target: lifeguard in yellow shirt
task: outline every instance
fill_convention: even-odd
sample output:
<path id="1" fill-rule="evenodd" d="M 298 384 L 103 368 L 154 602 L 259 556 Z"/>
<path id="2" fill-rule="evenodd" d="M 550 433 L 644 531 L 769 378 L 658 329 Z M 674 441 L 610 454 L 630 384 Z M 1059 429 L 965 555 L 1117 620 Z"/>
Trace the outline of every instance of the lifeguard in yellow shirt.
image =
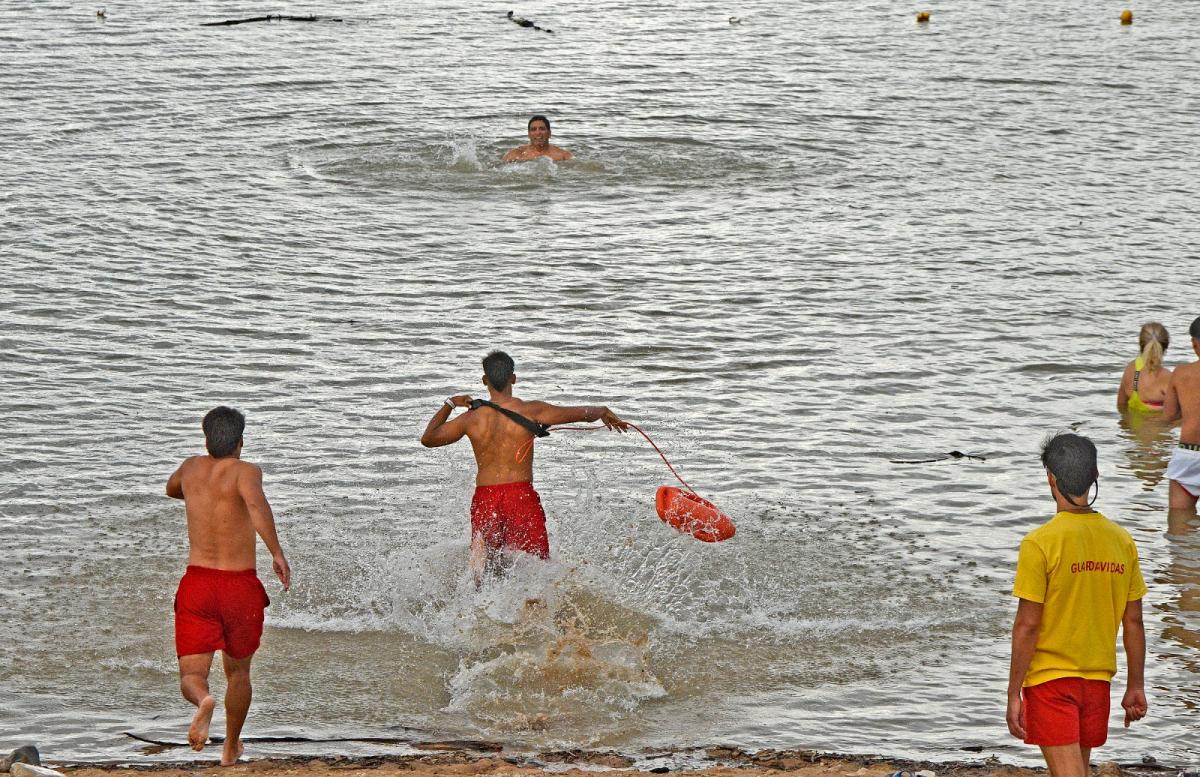
<path id="1" fill-rule="evenodd" d="M 1013 595 L 1020 599 L 1013 629 L 1007 712 L 1008 729 L 1015 736 L 1040 747 L 1052 777 L 1088 777 L 1091 749 L 1106 742 L 1110 704 L 1110 680 L 1116 672 L 1116 639 L 1122 626 L 1129 678 L 1123 700 L 1126 727 L 1147 715 L 1147 701 L 1144 691 L 1145 634 L 1142 619 L 1142 597 L 1148 592 L 1140 571 L 1136 546 L 1127 531 L 1092 509 L 1091 489 L 1099 490 L 1096 447 L 1089 439 L 1075 434 L 1057 434 L 1043 445 L 1042 460 L 1058 511 L 1052 520 L 1029 533 L 1021 543 Z"/>

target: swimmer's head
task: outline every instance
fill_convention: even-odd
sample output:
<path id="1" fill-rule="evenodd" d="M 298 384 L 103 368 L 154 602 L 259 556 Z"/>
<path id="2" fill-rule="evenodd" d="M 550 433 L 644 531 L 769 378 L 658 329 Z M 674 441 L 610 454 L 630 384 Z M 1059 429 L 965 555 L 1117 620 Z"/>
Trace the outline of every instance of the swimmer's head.
<path id="1" fill-rule="evenodd" d="M 1058 433 L 1048 438 L 1042 445 L 1041 459 L 1044 467 L 1054 478 L 1054 484 L 1058 490 L 1066 499 L 1074 504 L 1076 498 L 1086 496 L 1098 479 L 1097 450 L 1095 446 L 1088 438 L 1072 433 Z"/>
<path id="2" fill-rule="evenodd" d="M 483 359 L 484 379 L 487 386 L 492 389 L 501 392 L 507 389 L 515 380 L 514 370 L 515 366 L 513 359 L 503 351 L 493 351 Z"/>
<path id="3" fill-rule="evenodd" d="M 549 120 L 544 116 L 538 115 L 531 118 L 528 123 L 527 128 L 528 135 L 530 142 L 534 147 L 541 148 L 545 148 L 548 144 L 552 133 L 551 132 Z"/>
<path id="4" fill-rule="evenodd" d="M 213 458 L 222 458 L 232 455 L 241 444 L 245 423 L 244 415 L 236 409 L 220 405 L 206 414 L 202 422 L 202 428 L 204 432 L 206 449 Z"/>
<path id="5" fill-rule="evenodd" d="M 1200 317 L 1197 317 L 1191 324 L 1189 328 L 1189 333 L 1192 338 L 1200 340 Z"/>
<path id="6" fill-rule="evenodd" d="M 1161 367 L 1163 354 L 1169 344 L 1169 335 L 1166 329 L 1161 323 L 1150 322 L 1143 325 L 1140 331 L 1138 340 L 1140 352 L 1145 364 L 1144 369 L 1151 373 L 1157 372 Z"/>

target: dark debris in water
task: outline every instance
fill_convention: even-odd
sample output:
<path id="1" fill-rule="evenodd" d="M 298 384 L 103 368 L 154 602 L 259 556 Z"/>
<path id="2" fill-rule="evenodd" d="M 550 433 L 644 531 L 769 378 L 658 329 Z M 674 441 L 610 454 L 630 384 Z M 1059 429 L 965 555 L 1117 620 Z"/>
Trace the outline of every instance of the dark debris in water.
<path id="1" fill-rule="evenodd" d="M 889 460 L 890 463 L 901 464 L 914 464 L 933 463 L 948 460 L 959 459 L 963 459 L 975 461 L 987 461 L 986 457 L 977 455 L 969 454 L 956 450 L 954 450 L 941 455 L 936 458 L 916 460 Z"/>

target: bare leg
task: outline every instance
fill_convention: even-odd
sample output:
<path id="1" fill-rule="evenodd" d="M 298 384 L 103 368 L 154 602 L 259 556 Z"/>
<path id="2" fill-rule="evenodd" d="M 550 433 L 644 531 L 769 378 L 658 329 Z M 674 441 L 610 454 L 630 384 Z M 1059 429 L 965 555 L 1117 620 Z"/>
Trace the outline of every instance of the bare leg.
<path id="1" fill-rule="evenodd" d="M 1196 513 L 1193 509 L 1179 508 L 1169 508 L 1168 513 L 1168 534 L 1180 536 L 1188 534 L 1192 530 L 1191 523 L 1197 518 Z"/>
<path id="2" fill-rule="evenodd" d="M 1193 495 L 1176 481 L 1171 479 L 1169 487 L 1169 509 L 1173 511 L 1176 510 L 1189 510 L 1195 513 L 1197 502 L 1197 497 Z"/>
<path id="3" fill-rule="evenodd" d="M 198 708 L 188 729 L 188 741 L 193 750 L 199 751 L 203 749 L 207 741 L 211 719 L 215 705 L 215 700 L 209 692 L 208 679 L 213 653 L 192 654 L 179 657 L 180 679 L 181 694 L 190 702 Z"/>
<path id="4" fill-rule="evenodd" d="M 1057 746 L 1042 746 L 1041 749 L 1052 777 L 1088 777 L 1090 769 L 1089 765 L 1090 749 L 1082 749 L 1077 742 L 1069 745 Z"/>
<path id="5" fill-rule="evenodd" d="M 483 577 L 487 564 L 487 557 L 488 555 L 485 543 L 481 534 L 475 534 L 472 537 L 468 562 L 468 567 L 473 577 L 476 590 L 479 590 L 482 586 Z"/>
<path id="6" fill-rule="evenodd" d="M 227 680 L 227 687 L 225 699 L 226 717 L 226 737 L 221 762 L 221 766 L 230 766 L 236 763 L 244 751 L 240 736 L 251 703 L 252 693 L 250 678 L 251 655 L 237 660 L 222 652 L 224 669 Z"/>

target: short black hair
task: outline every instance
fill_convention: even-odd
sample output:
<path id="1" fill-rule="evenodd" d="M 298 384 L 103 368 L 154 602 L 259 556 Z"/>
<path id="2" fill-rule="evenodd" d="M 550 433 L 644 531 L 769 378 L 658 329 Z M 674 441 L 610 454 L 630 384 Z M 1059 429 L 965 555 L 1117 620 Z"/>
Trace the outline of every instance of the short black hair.
<path id="1" fill-rule="evenodd" d="M 508 387 L 513 377 L 515 366 L 513 359 L 507 354 L 501 351 L 493 351 L 486 356 L 482 362 L 486 377 L 491 387 L 498 391 L 503 391 Z"/>
<path id="2" fill-rule="evenodd" d="M 549 119 L 542 115 L 536 115 L 531 117 L 527 125 L 527 130 L 531 128 L 533 123 L 536 121 L 544 122 L 548 131 L 552 131 Z"/>
<path id="3" fill-rule="evenodd" d="M 1055 476 L 1059 492 L 1068 498 L 1086 495 L 1098 478 L 1097 457 L 1097 449 L 1092 441 L 1081 435 L 1070 433 L 1060 433 L 1050 436 L 1042 445 L 1041 459 L 1043 466 Z"/>
<path id="4" fill-rule="evenodd" d="M 211 456 L 218 458 L 226 457 L 232 454 L 237 447 L 242 438 L 245 425 L 245 417 L 240 411 L 226 406 L 219 406 L 206 414 L 202 422 L 202 428 L 204 432 L 206 448 Z"/>
<path id="5" fill-rule="evenodd" d="M 1189 333 L 1191 337 L 1195 338 L 1200 339 L 1200 317 L 1197 317 L 1191 324 L 1189 328 Z"/>

